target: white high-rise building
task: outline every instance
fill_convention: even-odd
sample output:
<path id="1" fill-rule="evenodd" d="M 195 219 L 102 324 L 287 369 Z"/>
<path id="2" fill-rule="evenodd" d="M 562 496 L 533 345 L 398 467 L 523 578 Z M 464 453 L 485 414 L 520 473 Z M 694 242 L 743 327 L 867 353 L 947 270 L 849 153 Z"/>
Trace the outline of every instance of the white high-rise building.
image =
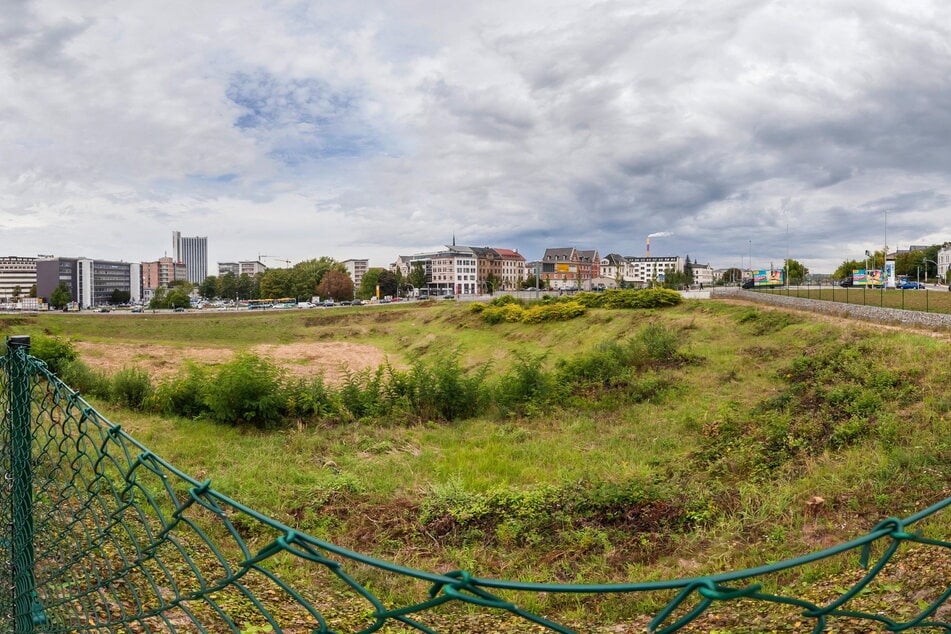
<path id="1" fill-rule="evenodd" d="M 188 281 L 194 284 L 200 284 L 208 276 L 207 237 L 182 237 L 179 231 L 172 231 L 173 257 L 174 262 L 182 262 L 186 265 Z"/>

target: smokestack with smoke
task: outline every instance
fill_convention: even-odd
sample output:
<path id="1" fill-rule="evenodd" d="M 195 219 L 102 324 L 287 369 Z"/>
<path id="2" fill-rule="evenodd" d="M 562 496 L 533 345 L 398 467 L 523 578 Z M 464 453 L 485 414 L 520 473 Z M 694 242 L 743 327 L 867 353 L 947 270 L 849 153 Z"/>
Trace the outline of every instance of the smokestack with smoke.
<path id="1" fill-rule="evenodd" d="M 652 233 L 647 236 L 646 243 L 646 255 L 648 258 L 651 257 L 650 252 L 650 238 L 655 237 L 667 237 L 673 235 L 673 232 L 664 231 L 662 232 L 658 232 Z"/>

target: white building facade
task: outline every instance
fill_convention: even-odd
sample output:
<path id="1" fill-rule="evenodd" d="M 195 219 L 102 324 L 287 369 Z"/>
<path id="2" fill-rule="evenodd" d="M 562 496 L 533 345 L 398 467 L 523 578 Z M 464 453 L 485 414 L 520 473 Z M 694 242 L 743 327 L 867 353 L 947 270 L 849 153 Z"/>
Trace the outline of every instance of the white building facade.
<path id="1" fill-rule="evenodd" d="M 37 279 L 36 268 L 36 258 L 32 257 L 6 256 L 8 257 L 0 257 L 0 304 L 6 304 L 21 300 L 28 297 L 32 288 L 36 283 Z"/>
<path id="2" fill-rule="evenodd" d="M 354 284 L 355 288 L 360 288 L 363 276 L 367 271 L 369 267 L 369 259 L 349 259 L 342 262 L 342 263 Z"/>

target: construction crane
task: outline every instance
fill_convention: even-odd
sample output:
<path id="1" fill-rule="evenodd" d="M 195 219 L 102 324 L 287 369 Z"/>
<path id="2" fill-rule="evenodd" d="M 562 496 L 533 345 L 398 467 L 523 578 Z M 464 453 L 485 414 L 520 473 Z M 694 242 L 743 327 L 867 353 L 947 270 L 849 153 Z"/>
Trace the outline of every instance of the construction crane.
<path id="1" fill-rule="evenodd" d="M 286 268 L 290 268 L 291 260 L 276 257 L 265 254 L 258 254 L 258 261 L 263 263 L 263 259 L 266 258 L 282 262 L 286 265 Z"/>

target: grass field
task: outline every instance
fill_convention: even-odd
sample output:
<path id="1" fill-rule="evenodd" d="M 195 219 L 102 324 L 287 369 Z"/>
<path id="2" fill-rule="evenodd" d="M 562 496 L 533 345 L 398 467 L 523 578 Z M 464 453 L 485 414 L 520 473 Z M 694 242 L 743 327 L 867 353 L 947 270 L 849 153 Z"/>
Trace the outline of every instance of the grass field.
<path id="1" fill-rule="evenodd" d="M 177 467 L 243 503 L 306 533 L 377 557 L 428 570 L 467 569 L 479 575 L 528 581 L 625 582 L 699 575 L 758 565 L 823 548 L 862 535 L 886 516 L 904 517 L 951 493 L 951 343 L 944 339 L 735 303 L 703 301 L 651 312 L 594 310 L 574 321 L 539 325 L 485 324 L 465 306 L 446 303 L 369 310 L 296 311 L 268 313 L 157 315 L 49 315 L 0 318 L 4 334 L 56 334 L 80 341 L 165 343 L 172 349 L 194 345 L 245 348 L 255 344 L 342 340 L 373 344 L 401 363 L 455 351 L 468 369 L 488 363 L 497 375 L 527 356 L 547 372 L 611 343 L 637 337 L 651 324 L 675 336 L 678 362 L 640 367 L 616 383 L 581 385 L 561 398 L 517 417 L 476 417 L 450 423 L 361 420 L 345 424 L 305 424 L 268 432 L 198 420 L 170 419 L 95 403 L 113 421 Z M 580 603 L 536 596 L 529 607 L 553 611 L 574 622 L 607 625 L 657 605 L 634 598 L 610 604 Z M 840 575 L 855 561 L 840 561 L 802 576 L 785 575 L 781 583 Z M 951 537 L 951 522 L 947 517 L 928 526 L 936 537 Z M 380 580 L 379 592 L 399 593 Z"/>

